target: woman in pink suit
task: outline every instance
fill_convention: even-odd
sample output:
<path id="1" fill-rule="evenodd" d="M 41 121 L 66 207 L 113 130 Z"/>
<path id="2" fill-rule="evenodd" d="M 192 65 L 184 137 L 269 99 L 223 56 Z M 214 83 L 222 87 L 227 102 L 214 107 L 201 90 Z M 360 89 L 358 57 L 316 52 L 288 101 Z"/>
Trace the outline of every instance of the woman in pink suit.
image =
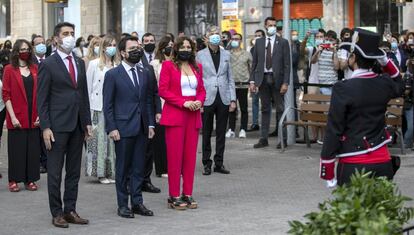
<path id="1" fill-rule="evenodd" d="M 199 130 L 202 126 L 200 109 L 202 108 L 206 94 L 202 78 L 202 70 L 201 65 L 196 63 L 195 58 L 196 46 L 189 38 L 184 37 L 178 39 L 173 48 L 175 57 L 172 61 L 165 61 L 161 69 L 159 85 L 159 95 L 165 100 L 160 123 L 165 126 L 165 134 L 167 149 L 169 193 L 168 207 L 181 210 L 188 208 L 193 209 L 197 208 L 197 204 L 192 196 L 196 159 Z M 183 180 L 183 189 L 180 197 L 180 181 L 181 175 Z"/>

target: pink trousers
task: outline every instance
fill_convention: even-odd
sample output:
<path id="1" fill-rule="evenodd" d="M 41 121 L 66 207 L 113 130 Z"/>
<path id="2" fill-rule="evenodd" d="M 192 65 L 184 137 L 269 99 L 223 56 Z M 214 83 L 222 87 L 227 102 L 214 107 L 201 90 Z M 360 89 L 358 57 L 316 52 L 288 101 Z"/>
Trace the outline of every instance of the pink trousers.
<path id="1" fill-rule="evenodd" d="M 182 175 L 183 187 L 182 194 L 187 195 L 192 195 L 193 190 L 194 176 L 196 162 L 197 148 L 199 133 L 199 129 L 195 126 L 197 115 L 201 115 L 199 113 L 187 111 L 186 114 L 185 126 L 165 126 L 165 134 L 167 150 L 168 175 L 169 191 L 169 195 L 172 197 L 180 197 L 180 185 L 181 177 Z"/>

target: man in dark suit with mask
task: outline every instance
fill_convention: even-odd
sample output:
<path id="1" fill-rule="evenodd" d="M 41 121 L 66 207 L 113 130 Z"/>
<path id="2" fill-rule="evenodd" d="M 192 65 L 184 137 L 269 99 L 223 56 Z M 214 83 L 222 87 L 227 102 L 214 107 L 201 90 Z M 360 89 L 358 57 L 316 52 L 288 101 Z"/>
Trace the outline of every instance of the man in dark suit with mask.
<path id="1" fill-rule="evenodd" d="M 105 127 L 111 139 L 115 140 L 116 164 L 116 184 L 118 211 L 118 215 L 125 218 L 134 218 L 134 213 L 146 216 L 152 216 L 153 212 L 145 207 L 143 203 L 142 192 L 142 188 L 144 177 L 145 155 L 147 139 L 153 139 L 155 123 L 153 108 L 152 79 L 150 79 L 149 70 L 137 64 L 142 59 L 143 53 L 136 37 L 128 36 L 120 40 L 118 47 L 123 59 L 121 64 L 110 70 L 105 75 L 103 90 L 103 108 L 105 119 Z M 128 207 L 129 195 L 130 195 L 132 210 Z M 129 183 L 129 189 L 130 193 L 126 190 Z"/>
<path id="2" fill-rule="evenodd" d="M 266 37 L 256 39 L 255 48 L 253 51 L 253 56 L 252 69 L 250 79 L 250 92 L 259 92 L 262 107 L 261 124 L 261 137 L 258 143 L 254 145 L 254 148 L 260 148 L 268 146 L 268 141 L 271 112 L 271 103 L 272 97 L 276 105 L 276 113 L 281 110 L 283 110 L 284 102 L 284 95 L 288 88 L 290 76 L 290 69 L 291 65 L 290 56 L 290 49 L 289 42 L 285 39 L 277 35 L 276 19 L 272 17 L 267 17 L 265 20 L 265 26 L 267 33 Z"/>
<path id="3" fill-rule="evenodd" d="M 80 217 L 76 211 L 76 204 L 78 193 L 78 184 L 80 176 L 82 151 L 85 138 L 92 136 L 91 117 L 86 78 L 85 66 L 82 60 L 73 55 L 72 51 L 75 45 L 75 40 L 74 35 L 75 25 L 66 22 L 55 25 L 54 34 L 57 46 L 57 52 L 45 59 L 40 65 L 38 77 L 37 104 L 40 122 L 40 126 L 43 133 L 43 137 L 48 154 L 47 168 L 48 170 L 48 189 L 50 210 L 53 217 L 52 223 L 57 227 L 68 228 L 68 223 L 81 224 L 88 224 L 89 221 Z M 63 164 L 65 167 L 65 188 L 62 206 L 61 191 L 60 193 Z"/>

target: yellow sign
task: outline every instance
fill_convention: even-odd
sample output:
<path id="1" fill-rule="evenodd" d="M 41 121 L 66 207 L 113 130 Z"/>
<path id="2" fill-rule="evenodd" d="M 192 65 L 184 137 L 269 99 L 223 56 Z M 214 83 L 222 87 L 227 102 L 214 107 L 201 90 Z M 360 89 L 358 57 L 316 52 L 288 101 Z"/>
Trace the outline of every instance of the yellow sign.
<path id="1" fill-rule="evenodd" d="M 233 33 L 232 31 L 243 35 L 243 31 L 242 24 L 241 20 L 235 20 L 225 19 L 221 21 L 221 30 L 224 31 L 229 31 L 232 33 Z"/>

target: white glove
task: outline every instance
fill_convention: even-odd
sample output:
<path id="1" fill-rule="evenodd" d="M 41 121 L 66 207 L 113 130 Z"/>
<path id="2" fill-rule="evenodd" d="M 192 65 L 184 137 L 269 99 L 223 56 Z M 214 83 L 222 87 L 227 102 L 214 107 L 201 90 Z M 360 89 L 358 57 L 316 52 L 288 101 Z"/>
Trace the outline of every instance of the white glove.
<path id="1" fill-rule="evenodd" d="M 378 59 L 377 60 L 379 64 L 383 67 L 385 67 L 387 65 L 388 61 L 388 60 L 387 56 L 384 56 Z"/>
<path id="2" fill-rule="evenodd" d="M 326 183 L 327 188 L 331 188 L 336 187 L 337 183 L 337 181 L 335 178 L 331 180 L 327 180 Z"/>

